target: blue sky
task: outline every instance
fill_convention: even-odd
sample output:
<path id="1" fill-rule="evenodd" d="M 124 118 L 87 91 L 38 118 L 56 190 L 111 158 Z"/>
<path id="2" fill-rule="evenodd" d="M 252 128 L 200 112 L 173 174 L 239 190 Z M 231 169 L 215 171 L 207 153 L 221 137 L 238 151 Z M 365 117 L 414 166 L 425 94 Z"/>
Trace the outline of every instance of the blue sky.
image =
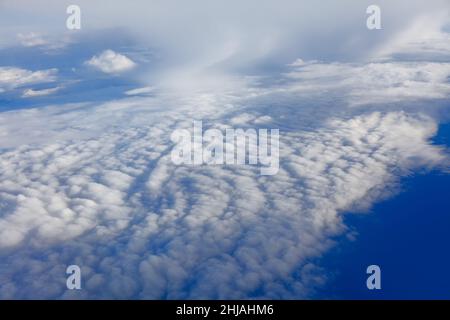
<path id="1" fill-rule="evenodd" d="M 377 297 L 394 298 L 422 297 L 408 293 L 409 288 L 429 290 L 423 297 L 448 297 L 442 290 L 421 279 L 415 288 L 402 281 L 399 264 L 418 260 L 415 270 L 432 270 L 447 238 L 438 243 L 430 237 L 417 238 L 413 231 L 422 226 L 424 234 L 433 235 L 448 227 L 446 194 L 449 166 L 445 124 L 449 122 L 450 70 L 450 7 L 446 1 L 381 1 L 382 30 L 366 29 L 366 9 L 371 1 L 323 1 L 320 5 L 307 1 L 228 1 L 224 3 L 205 1 L 135 1 L 132 5 L 118 2 L 78 1 L 82 15 L 82 30 L 66 30 L 66 1 L 0 1 L 0 145 L 0 298 L 98 299 L 107 298 L 165 299 L 184 298 L 272 298 L 276 299 L 331 298 L 373 298 L 365 289 L 365 270 L 360 270 L 368 260 L 381 264 L 385 288 L 396 288 L 380 292 Z M 253 166 L 184 166 L 171 163 L 172 131 L 191 127 L 196 119 L 209 128 L 280 129 L 280 169 L 275 176 L 261 176 Z M 66 266 L 74 264 L 81 266 L 83 290 L 66 290 Z M 441 205 L 419 207 L 420 197 L 435 199 Z M 432 249 L 405 252 L 408 243 Z M 387 230 L 382 238 L 372 230 Z M 427 185 L 434 191 L 419 192 Z"/>
<path id="2" fill-rule="evenodd" d="M 369 216 L 348 216 L 347 223 L 359 232 L 356 241 L 347 242 L 343 238 L 340 246 L 325 256 L 322 263 L 332 274 L 326 286 L 319 288 L 316 298 L 324 299 L 449 299 L 450 278 L 447 274 L 450 262 L 447 252 L 449 218 L 447 214 L 449 203 L 446 187 L 449 182 L 449 176 L 440 172 L 434 172 L 428 174 L 409 177 L 402 180 L 403 192 L 394 198 L 376 205 Z M 379 264 L 383 272 L 382 281 L 382 291 L 368 291 L 365 285 L 366 274 L 361 270 L 373 263 Z"/>

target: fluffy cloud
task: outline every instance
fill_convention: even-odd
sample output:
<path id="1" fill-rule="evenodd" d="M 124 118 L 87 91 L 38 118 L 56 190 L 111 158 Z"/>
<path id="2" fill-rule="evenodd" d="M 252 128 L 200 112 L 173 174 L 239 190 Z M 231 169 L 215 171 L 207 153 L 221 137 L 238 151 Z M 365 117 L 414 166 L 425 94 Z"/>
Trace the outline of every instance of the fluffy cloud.
<path id="1" fill-rule="evenodd" d="M 132 69 L 137 65 L 127 57 L 121 54 L 115 52 L 111 50 L 104 50 L 100 55 L 92 57 L 90 60 L 86 61 L 86 64 L 99 70 L 105 73 L 111 74 L 115 74 L 124 72 Z"/>
<path id="2" fill-rule="evenodd" d="M 383 53 L 368 62 L 323 62 L 294 57 L 284 74 L 271 74 L 270 81 L 262 77 L 201 76 L 197 68 L 221 63 L 245 51 L 242 62 L 278 47 L 285 51 L 287 41 L 275 41 L 279 15 L 270 20 L 263 14 L 250 22 L 261 33 L 261 21 L 270 26 L 259 39 L 246 24 L 242 29 L 251 31 L 243 35 L 235 30 L 211 30 L 202 24 L 187 32 L 198 36 L 180 41 L 180 29 L 192 25 L 180 23 L 162 34 L 167 37 L 166 48 L 185 48 L 190 50 L 173 50 L 175 56 L 180 52 L 196 61 L 184 78 L 174 71 L 173 76 L 181 84 L 151 90 L 146 87 L 126 91 L 127 98 L 102 103 L 88 102 L 0 112 L 0 298 L 305 298 L 326 281 L 326 273 L 312 261 L 334 245 L 334 237 L 347 231 L 342 214 L 368 209 L 376 201 L 392 194 L 400 177 L 418 168 L 433 168 L 449 164 L 443 149 L 430 142 L 438 127 L 437 111 L 448 107 L 450 66 L 446 59 L 427 61 L 422 54 L 439 51 L 446 57 L 444 34 L 415 46 L 417 59 L 398 60 L 405 44 L 391 43 Z M 230 128 L 280 128 L 280 170 L 276 176 L 261 176 L 256 166 L 176 166 L 170 160 L 171 134 L 175 129 L 190 128 L 194 120 L 202 120 L 206 127 L 222 129 Z M 120 73 L 135 64 L 124 56 L 108 50 L 86 62 L 105 73 Z M 16 88 L 52 77 L 21 69 L 1 69 L 1 88 Z M 82 271 L 83 291 L 67 291 L 65 285 L 65 267 L 72 264 L 80 265 Z M 231 21 L 226 10 L 213 10 L 220 21 Z M 300 11 L 290 10 L 295 19 L 286 21 L 286 29 L 292 29 Z M 166 18 L 158 6 L 152 13 Z M 205 43 L 209 46 L 206 55 L 200 55 Z M 199 84 L 208 90 L 191 90 Z M 320 9 L 321 19 L 329 19 Z M 204 39 L 214 39 L 215 46 Z M 113 6 L 112 11 L 125 9 Z M 237 17 L 246 16 L 239 10 Z M 205 9 L 199 16 L 210 13 Z"/>
<path id="3" fill-rule="evenodd" d="M 433 167 L 446 161 L 441 149 L 428 143 L 438 127 L 424 107 L 404 109 L 409 102 L 408 95 L 400 95 L 390 107 L 368 108 L 379 95 L 367 90 L 364 106 L 352 107 L 355 95 L 364 83 L 352 80 L 356 75 L 377 87 L 383 87 L 387 80 L 372 74 L 373 70 L 385 70 L 385 63 L 367 65 L 304 63 L 309 68 L 316 68 L 322 81 L 294 67 L 281 84 L 269 87 L 243 87 L 233 92 L 183 95 L 165 94 L 114 101 L 99 105 L 89 104 L 60 106 L 4 113 L 0 117 L 3 130 L 0 142 L 9 149 L 0 155 L 1 238 L 0 293 L 1 297 L 92 298 L 296 298 L 309 296 L 314 288 L 326 281 L 326 275 L 310 261 L 333 246 L 333 237 L 347 230 L 342 221 L 342 212 L 365 209 L 378 199 L 389 195 L 399 176 L 419 167 Z M 234 127 L 273 127 L 281 129 L 279 174 L 262 177 L 256 167 L 222 166 L 175 166 L 170 159 L 170 133 L 177 128 L 190 128 L 194 119 L 202 119 L 207 125 L 219 128 Z M 439 71 L 450 72 L 445 62 L 437 68 L 427 63 L 416 63 L 413 69 L 403 63 L 389 62 L 389 83 L 416 81 L 419 73 L 425 85 L 444 86 L 446 77 Z M 85 286 L 81 292 L 65 291 L 64 270 L 68 264 L 78 264 L 82 269 Z M 427 89 L 415 94 L 415 101 L 431 101 Z M 337 75 L 349 80 L 342 83 L 327 80 Z M 435 100 L 448 93 L 445 88 Z"/>

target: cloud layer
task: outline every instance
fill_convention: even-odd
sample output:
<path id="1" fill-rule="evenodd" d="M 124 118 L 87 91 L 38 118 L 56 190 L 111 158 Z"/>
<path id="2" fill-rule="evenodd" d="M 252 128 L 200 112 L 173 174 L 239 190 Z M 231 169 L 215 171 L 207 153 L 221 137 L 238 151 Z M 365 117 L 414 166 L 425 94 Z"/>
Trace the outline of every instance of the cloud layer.
<path id="1" fill-rule="evenodd" d="M 434 1 L 427 12 L 437 21 L 413 42 L 390 36 L 366 39 L 365 29 L 352 29 L 365 19 L 348 19 L 349 23 L 337 26 L 333 21 L 342 22 L 347 11 L 328 2 L 322 5 L 328 15 L 296 0 L 285 7 L 271 4 L 260 14 L 254 12 L 252 4 L 244 4 L 235 11 L 214 3 L 185 9 L 198 19 L 187 18 L 175 4 L 152 4 L 151 19 L 143 19 L 135 7 L 114 5 L 106 17 L 97 12 L 101 7 L 80 3 L 100 15 L 95 27 L 110 27 L 117 13 L 131 12 L 136 21 L 129 24 L 144 47 L 148 42 L 142 33 L 161 47 L 162 57 L 155 54 L 152 58 L 160 63 L 156 78 L 147 73 L 136 87 L 123 89 L 123 98 L 64 103 L 55 100 L 42 107 L 0 112 L 0 298 L 94 298 L 210 298 L 307 298 L 327 280 L 327 273 L 315 261 L 335 244 L 335 238 L 348 230 L 342 219 L 344 213 L 366 210 L 376 201 L 393 194 L 401 177 L 418 169 L 448 166 L 446 151 L 430 142 L 437 130 L 441 114 L 448 111 L 450 64 L 444 16 L 435 14 L 444 2 Z M 280 170 L 276 176 L 261 176 L 259 168 L 251 166 L 177 166 L 172 163 L 170 134 L 177 129 L 191 129 L 194 120 L 202 120 L 205 128 L 280 128 Z M 70 75 L 87 87 L 97 84 L 77 69 L 84 63 L 103 72 L 113 91 L 119 91 L 120 74 L 145 60 L 140 48 L 124 47 L 103 48 L 80 58 L 80 65 L 70 65 Z M 56 76 L 59 69 L 38 69 L 3 65 L 0 69 L 0 92 L 19 90 L 28 101 L 53 93 L 62 87 Z M 414 29 L 424 6 L 417 1 L 410 1 L 390 6 L 394 13 L 408 5 L 415 9 L 404 25 L 388 13 L 384 23 L 400 34 Z M 340 54 L 311 40 L 310 31 L 321 40 L 333 38 L 336 30 L 350 30 L 338 39 L 344 48 L 356 40 L 355 52 L 338 61 Z M 78 264 L 82 271 L 82 291 L 67 291 L 65 267 Z M 17 10 L 26 15 L 35 12 L 34 3 L 19 10 L 17 2 L 6 1 L 1 4 L 11 12 L 11 20 Z M 40 47 L 36 35 L 22 38 L 27 49 Z M 265 68 L 278 67 L 268 72 L 244 72 L 245 66 L 254 71 L 262 60 Z M 64 8 L 64 4 L 51 6 L 44 16 Z M 356 18 L 360 8 L 351 6 L 348 15 Z M 166 25 L 168 16 L 180 19 L 170 27 Z M 376 43 L 368 53 L 364 47 L 371 39 Z M 53 88 L 33 87 L 57 81 Z M 309 22 L 312 29 L 308 32 L 298 31 Z M 309 19 L 301 21 L 297 8 Z M 299 45 L 289 46 L 297 36 Z M 412 47 L 415 56 L 407 55 Z"/>
<path id="2" fill-rule="evenodd" d="M 32 71 L 20 68 L 14 67 L 0 67 L 0 93 L 3 92 L 12 90 L 22 86 L 29 85 L 52 82 L 56 80 L 57 69 L 42 70 L 36 71 Z"/>
<path id="3" fill-rule="evenodd" d="M 377 111 L 352 107 L 356 92 L 360 92 L 361 81 L 347 81 L 334 87 L 327 85 L 327 77 L 334 73 L 351 80 L 353 73 L 366 80 L 376 70 L 390 69 L 390 82 L 414 82 L 421 73 L 428 84 L 445 90 L 430 98 L 428 89 L 415 92 L 414 100 L 438 99 L 447 94 L 444 77 L 428 63 L 415 63 L 413 72 L 402 63 L 391 62 L 362 66 L 310 63 L 300 78 L 296 68 L 287 75 L 288 85 L 261 88 L 246 87 L 236 91 L 218 94 L 199 93 L 188 96 L 161 94 L 145 98 L 130 98 L 101 105 L 72 105 L 3 113 L 0 119 L 3 125 L 2 144 L 9 142 L 11 148 L 0 155 L 1 238 L 0 291 L 1 297 L 92 298 L 275 298 L 306 297 L 327 278 L 311 261 L 333 245 L 332 237 L 346 230 L 339 213 L 368 207 L 394 186 L 398 176 L 418 167 L 428 167 L 440 164 L 446 159 L 440 149 L 427 142 L 436 132 L 436 121 L 415 109 Z M 194 119 L 201 119 L 213 127 L 281 127 L 281 160 L 279 174 L 270 177 L 262 176 L 254 167 L 174 166 L 170 160 L 170 134 L 175 128 L 190 127 Z M 64 267 L 70 264 L 79 264 L 83 271 L 84 290 L 76 293 L 64 290 Z M 367 91 L 362 102 L 379 102 L 380 96 Z M 371 83 L 377 87 L 386 85 L 386 79 L 374 77 Z M 316 68 L 321 81 L 309 76 L 308 68 Z M 409 95 L 397 94 L 395 100 L 408 104 Z M 448 64 L 442 64 L 439 69 L 449 73 Z M 21 130 L 16 123 L 24 123 L 27 129 Z M 34 139 L 36 145 L 22 145 Z M 390 94 L 380 98 L 390 101 Z M 315 117 L 315 108 L 322 116 Z"/>

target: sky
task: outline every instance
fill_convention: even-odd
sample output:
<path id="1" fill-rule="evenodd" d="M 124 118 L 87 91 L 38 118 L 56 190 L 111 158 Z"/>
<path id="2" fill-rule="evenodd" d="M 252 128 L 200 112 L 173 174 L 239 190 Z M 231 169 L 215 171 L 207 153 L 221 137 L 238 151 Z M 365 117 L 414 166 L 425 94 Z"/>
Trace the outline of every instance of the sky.
<path id="1" fill-rule="evenodd" d="M 347 239 L 371 246 L 370 225 L 372 216 L 410 212 L 410 207 L 399 205 L 393 210 L 379 204 L 401 196 L 406 177 L 437 171 L 446 177 L 449 171 L 448 145 L 435 139 L 441 127 L 449 122 L 450 70 L 450 6 L 448 1 L 376 1 L 381 10 L 382 30 L 368 30 L 366 9 L 372 1 L 253 1 L 107 1 L 76 1 L 81 10 L 81 30 L 66 29 L 67 8 L 72 2 L 4 0 L 0 2 L 0 220 L 0 299 L 233 299 L 266 298 L 272 299 L 351 298 L 332 288 L 341 282 L 362 280 L 358 277 L 345 276 L 332 284 L 333 275 L 344 259 L 351 270 L 361 263 L 355 255 L 334 254 L 349 245 Z M 202 121 L 205 128 L 280 129 L 279 169 L 276 175 L 264 176 L 256 166 L 218 165 L 178 165 L 171 162 L 172 134 L 175 130 L 192 128 L 193 121 Z M 81 266 L 82 290 L 66 289 L 67 265 Z M 395 239 L 407 239 L 399 222 L 390 235 Z M 354 224 L 350 217 L 362 218 L 368 226 Z M 435 210 L 448 211 L 445 204 Z M 381 242 L 388 251 L 391 243 Z M 393 297 L 402 299 L 401 290 Z M 428 225 L 431 234 L 436 223 Z M 445 179 L 441 188 L 449 188 Z"/>

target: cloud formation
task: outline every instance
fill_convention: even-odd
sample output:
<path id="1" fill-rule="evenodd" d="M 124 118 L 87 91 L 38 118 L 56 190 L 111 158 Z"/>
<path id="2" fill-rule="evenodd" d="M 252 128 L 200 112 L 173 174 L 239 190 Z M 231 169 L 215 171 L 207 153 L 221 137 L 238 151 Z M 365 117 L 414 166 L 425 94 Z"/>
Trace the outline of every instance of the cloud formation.
<path id="1" fill-rule="evenodd" d="M 366 31 L 352 31 L 356 23 L 364 25 L 364 19 L 349 19 L 349 25 L 338 26 L 324 21 L 338 21 L 346 15 L 356 18 L 360 8 L 351 6 L 350 13 L 332 4 L 317 11 L 304 2 L 295 1 L 286 6 L 270 5 L 261 13 L 254 14 L 252 3 L 230 9 L 217 4 L 185 8 L 198 19 L 187 18 L 168 4 L 152 6 L 153 20 L 134 11 L 138 7 L 111 5 L 110 16 L 95 22 L 109 26 L 118 13 L 131 12 L 136 21 L 130 24 L 161 45 L 167 65 L 156 86 L 151 87 L 146 83 L 123 90 L 125 97 L 121 99 L 64 104 L 56 103 L 41 107 L 0 112 L 0 298 L 161 298 L 307 298 L 327 280 L 327 273 L 313 261 L 335 245 L 335 237 L 347 231 L 342 214 L 369 209 L 375 201 L 391 195 L 401 177 L 415 170 L 448 166 L 449 159 L 442 148 L 431 143 L 439 124 L 438 111 L 448 110 L 450 65 L 441 15 L 431 30 L 434 37 L 421 36 L 420 45 L 384 36 L 376 56 L 350 63 L 328 55 L 326 61 L 309 59 L 313 54 L 320 58 L 329 47 L 321 47 L 307 36 L 314 31 L 319 40 L 332 39 L 330 46 L 342 41 L 343 48 Z M 280 128 L 280 170 L 276 176 L 261 176 L 258 168 L 251 166 L 177 166 L 172 163 L 170 134 L 176 129 L 191 129 L 194 120 L 202 120 L 206 128 Z M 54 89 L 37 89 L 34 85 L 55 81 L 57 69 L 33 71 L 17 67 L 1 67 L 0 88 L 5 91 L 21 88 L 28 97 L 50 93 Z M 109 75 L 131 70 L 136 63 L 121 54 L 102 48 L 86 64 Z M 241 75 L 235 68 L 260 59 L 282 64 L 270 77 Z M 67 291 L 65 284 L 65 268 L 73 263 L 81 266 L 83 291 Z M 424 5 L 415 0 L 389 8 L 416 8 L 405 23 L 416 20 Z M 408 31 L 388 13 L 385 22 L 397 31 Z M 304 54 L 289 45 L 297 35 Z M 405 58 L 405 48 L 415 47 L 415 57 Z M 4 1 L 5 8 L 16 8 L 21 2 Z M 177 24 L 167 28 L 167 16 L 176 18 Z M 349 36 L 333 38 L 337 32 L 349 29 Z M 83 3 L 87 9 L 100 10 L 101 5 Z M 440 52 L 440 59 L 429 59 L 428 52 Z M 444 2 L 433 0 L 432 13 Z M 307 32 L 299 32 L 309 22 L 312 28 Z M 298 12 L 303 12 L 309 19 L 299 19 Z M 364 56 L 365 49 L 358 48 L 358 57 Z M 35 13 L 31 3 L 24 11 Z M 61 9 L 54 5 L 48 11 Z"/>
<path id="2" fill-rule="evenodd" d="M 157 94 L 153 97 L 128 98 L 99 105 L 72 105 L 3 113 L 0 118 L 4 132 L 0 136 L 3 145 L 9 142 L 11 148 L 0 155 L 1 238 L 0 293 L 1 297 L 94 298 L 296 298 L 309 296 L 314 288 L 326 281 L 326 275 L 311 260 L 333 246 L 333 237 L 346 230 L 340 213 L 368 208 L 375 200 L 387 195 L 399 176 L 419 167 L 433 167 L 447 160 L 439 148 L 428 143 L 437 128 L 435 120 L 419 109 L 399 110 L 394 107 L 378 111 L 351 107 L 354 95 L 362 84 L 358 81 L 348 81 L 335 87 L 326 84 L 329 74 L 338 74 L 351 80 L 356 74 L 363 79 L 370 78 L 374 69 L 384 70 L 385 64 L 362 66 L 307 63 L 308 68 L 314 67 L 323 81 L 319 81 L 305 70 L 302 77 L 292 76 L 300 71 L 295 68 L 287 74 L 288 84 L 265 87 L 244 87 L 230 93 L 213 94 L 199 93 L 183 96 Z M 281 127 L 280 172 L 272 177 L 260 176 L 257 168 L 228 166 L 175 166 L 170 160 L 170 133 L 176 128 L 190 128 L 194 119 L 200 119 L 214 127 Z M 419 72 L 426 83 L 446 82 L 429 63 L 416 63 L 413 72 L 402 63 L 389 62 L 390 81 L 415 81 Z M 78 293 L 65 290 L 64 267 L 70 264 L 78 264 L 83 269 L 84 289 Z M 367 91 L 365 108 L 378 99 L 378 92 Z M 430 97 L 427 90 L 416 92 L 415 100 L 427 101 Z M 379 87 L 387 83 L 385 78 L 373 77 L 371 84 Z M 409 102 L 407 94 L 398 96 L 403 106 Z M 17 123 L 23 123 L 27 130 L 18 128 Z M 450 73 L 446 63 L 440 69 Z M 23 140 L 35 143 L 23 146 Z"/>
<path id="3" fill-rule="evenodd" d="M 48 42 L 39 34 L 32 32 L 25 34 L 20 33 L 18 34 L 18 38 L 23 46 L 28 47 L 40 46 L 48 44 Z"/>
<path id="4" fill-rule="evenodd" d="M 18 88 L 27 85 L 31 85 L 35 84 L 52 82 L 56 80 L 57 69 L 50 69 L 46 70 L 32 71 L 20 68 L 14 67 L 0 67 L 0 93 Z"/>
<path id="5" fill-rule="evenodd" d="M 90 60 L 86 61 L 86 64 L 105 73 L 111 74 L 115 74 L 124 72 L 132 69 L 137 65 L 131 60 L 125 56 L 108 49 L 104 51 L 100 54 L 92 57 Z"/>

